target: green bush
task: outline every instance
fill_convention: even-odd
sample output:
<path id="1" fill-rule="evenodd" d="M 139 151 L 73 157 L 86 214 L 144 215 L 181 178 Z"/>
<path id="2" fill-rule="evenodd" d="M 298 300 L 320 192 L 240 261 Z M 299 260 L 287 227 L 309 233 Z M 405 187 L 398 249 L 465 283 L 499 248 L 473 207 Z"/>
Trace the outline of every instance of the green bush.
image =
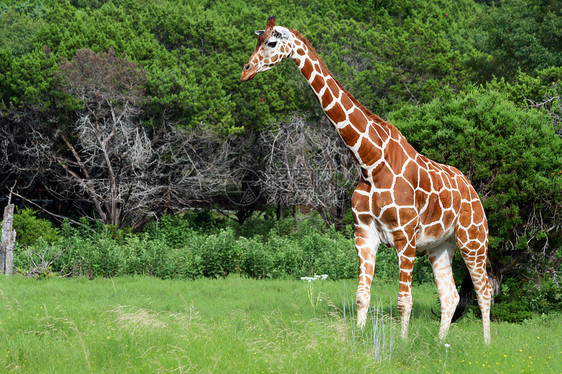
<path id="1" fill-rule="evenodd" d="M 218 234 L 212 234 L 205 237 L 204 240 L 199 240 L 197 246 L 192 249 L 202 257 L 203 276 L 210 277 L 224 277 L 231 273 L 239 273 L 242 260 L 242 254 L 241 249 L 238 244 L 232 229 L 221 230 Z"/>
<path id="2" fill-rule="evenodd" d="M 270 278 L 299 277 L 317 274 L 328 274 L 331 279 L 352 278 L 358 275 L 358 260 L 352 240 L 324 224 L 318 216 L 301 222 L 301 231 L 279 234 L 285 230 L 283 221 L 273 225 L 268 222 L 262 222 L 257 225 L 270 230 L 259 234 L 255 231 L 248 237 L 238 235 L 233 227 L 210 230 L 193 230 L 191 220 L 185 216 L 163 217 L 157 225 L 149 225 L 145 232 L 135 234 L 118 231 L 103 225 L 88 225 L 84 220 L 82 226 L 72 227 L 67 223 L 63 225 L 61 239 L 52 245 L 42 239 L 27 247 L 27 251 L 16 253 L 15 264 L 24 273 L 36 268 L 37 262 L 49 262 L 49 270 L 65 276 L 108 277 L 127 275 L 147 275 L 166 278 L 224 277 L 232 273 L 254 278 Z M 396 256 L 382 254 L 377 264 L 380 280 L 396 273 Z"/>
<path id="3" fill-rule="evenodd" d="M 266 250 L 265 245 L 259 240 L 240 237 L 237 243 L 243 255 L 241 259 L 239 271 L 249 277 L 261 279 L 264 278 L 271 278 L 275 277 L 274 260 L 274 254 L 272 251 Z"/>
<path id="4" fill-rule="evenodd" d="M 554 281 L 551 276 L 545 276 L 538 282 L 525 278 L 518 279 L 514 278 L 507 279 L 502 285 L 502 293 L 495 298 L 495 304 L 492 310 L 492 318 L 504 321 L 518 323 L 530 318 L 537 314 L 546 314 L 552 312 L 558 312 L 562 311 L 562 290 Z"/>
<path id="5" fill-rule="evenodd" d="M 264 219 L 260 217 L 250 217 L 241 225 L 237 226 L 237 234 L 244 237 L 249 238 L 257 236 L 263 236 L 266 234 L 274 233 L 280 235 L 289 235 L 293 230 L 293 219 L 285 218 L 279 220 L 271 219 Z"/>
<path id="6" fill-rule="evenodd" d="M 27 207 L 16 210 L 13 219 L 13 228 L 17 234 L 16 238 L 18 245 L 25 246 L 34 244 L 39 238 L 43 238 L 48 243 L 56 243 L 61 239 L 60 232 L 53 224 L 52 222 L 46 219 L 38 217 L 38 211 Z"/>
<path id="7" fill-rule="evenodd" d="M 163 216 L 159 221 L 150 223 L 145 227 L 145 231 L 151 239 L 158 239 L 162 240 L 172 247 L 179 247 L 189 242 L 193 234 L 191 223 L 183 217 L 185 216 L 178 215 L 174 216 Z"/>

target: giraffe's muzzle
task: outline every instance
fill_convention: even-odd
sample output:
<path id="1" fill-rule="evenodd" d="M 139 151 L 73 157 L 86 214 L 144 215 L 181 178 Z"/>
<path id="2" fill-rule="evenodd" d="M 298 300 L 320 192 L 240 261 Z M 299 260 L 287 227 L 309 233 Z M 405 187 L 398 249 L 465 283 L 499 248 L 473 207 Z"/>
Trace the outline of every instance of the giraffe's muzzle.
<path id="1" fill-rule="evenodd" d="M 243 81 L 247 81 L 253 78 L 257 73 L 257 65 L 252 63 L 249 63 L 244 66 L 241 77 L 242 82 Z"/>

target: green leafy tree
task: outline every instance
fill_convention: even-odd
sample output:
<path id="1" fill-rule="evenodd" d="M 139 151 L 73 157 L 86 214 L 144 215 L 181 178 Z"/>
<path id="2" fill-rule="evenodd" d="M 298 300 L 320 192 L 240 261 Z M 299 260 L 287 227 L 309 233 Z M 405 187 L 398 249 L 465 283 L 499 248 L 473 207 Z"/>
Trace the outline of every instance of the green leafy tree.
<path id="1" fill-rule="evenodd" d="M 43 5 L 30 1 L 23 1 L 10 5 L 5 3 L 0 5 L 0 49 L 6 49 L 16 56 L 20 56 L 33 50 L 33 40 L 37 31 L 44 24 L 45 9 Z"/>
<path id="2" fill-rule="evenodd" d="M 562 5 L 559 0 L 503 0 L 489 9 L 483 18 L 484 37 L 479 47 L 490 56 L 480 63 L 479 67 L 489 75 L 494 74 L 508 77 L 513 76 L 520 70 L 528 73 L 554 66 L 562 66 Z"/>

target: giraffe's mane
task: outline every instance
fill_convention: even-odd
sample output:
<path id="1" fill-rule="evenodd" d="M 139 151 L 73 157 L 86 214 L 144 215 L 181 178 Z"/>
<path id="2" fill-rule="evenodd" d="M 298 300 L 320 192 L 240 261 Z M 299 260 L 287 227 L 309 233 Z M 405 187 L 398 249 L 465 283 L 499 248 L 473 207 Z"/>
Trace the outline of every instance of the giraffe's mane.
<path id="1" fill-rule="evenodd" d="M 321 57 L 310 43 L 301 33 L 294 29 L 289 29 L 299 40 L 305 44 L 311 53 L 315 55 L 319 62 L 322 68 L 326 70 L 332 77 L 338 86 L 359 109 L 363 111 L 368 118 L 372 119 L 375 123 L 390 125 L 391 127 L 395 127 L 389 123 L 378 116 L 374 114 L 367 108 L 356 99 L 350 92 L 346 90 L 343 86 L 334 76 L 325 63 Z"/>

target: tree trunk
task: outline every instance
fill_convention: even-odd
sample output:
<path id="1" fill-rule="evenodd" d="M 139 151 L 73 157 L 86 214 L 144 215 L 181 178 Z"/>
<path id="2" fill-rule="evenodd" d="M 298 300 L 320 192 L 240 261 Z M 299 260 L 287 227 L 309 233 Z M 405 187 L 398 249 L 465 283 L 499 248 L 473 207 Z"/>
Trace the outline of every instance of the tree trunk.
<path id="1" fill-rule="evenodd" d="M 334 219 L 335 227 L 336 231 L 342 231 L 345 229 L 345 225 L 343 223 L 347 210 L 346 198 L 345 194 L 344 196 L 340 196 L 339 200 L 336 204 L 336 210 Z"/>
<path id="2" fill-rule="evenodd" d="M 297 214 L 299 210 L 297 206 L 293 206 L 292 209 L 291 213 L 293 217 L 293 221 L 294 229 L 295 232 L 298 232 L 298 223 Z"/>
<path id="3" fill-rule="evenodd" d="M 276 217 L 278 221 L 284 217 L 284 206 L 280 199 L 278 199 L 278 203 L 276 211 Z"/>
<path id="4" fill-rule="evenodd" d="M 4 212 L 1 234 L 0 253 L 0 270 L 3 274 L 10 275 L 13 273 L 13 252 L 15 245 L 16 233 L 13 229 L 13 222 L 14 204 L 9 204 L 5 207 Z"/>

